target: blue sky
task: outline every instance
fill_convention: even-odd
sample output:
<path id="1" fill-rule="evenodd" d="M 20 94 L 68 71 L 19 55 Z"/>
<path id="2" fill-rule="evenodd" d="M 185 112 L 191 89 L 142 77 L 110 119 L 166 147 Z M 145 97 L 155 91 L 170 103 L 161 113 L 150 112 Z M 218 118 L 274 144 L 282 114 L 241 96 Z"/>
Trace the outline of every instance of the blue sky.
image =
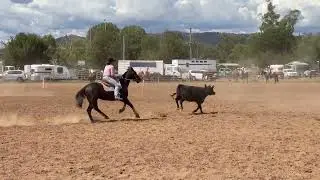
<path id="1" fill-rule="evenodd" d="M 125 25 L 135 24 L 143 26 L 149 32 L 160 32 L 166 29 L 183 31 L 191 27 L 196 31 L 213 31 L 243 33 L 256 32 L 259 25 L 259 14 L 266 12 L 266 3 L 262 0 L 0 0 L 0 40 L 6 41 L 11 36 L 19 32 L 29 32 L 36 33 L 41 35 L 51 33 L 56 37 L 68 34 L 84 35 L 89 26 L 101 22 L 105 19 L 121 27 Z M 300 9 L 304 18 L 297 26 L 297 31 L 302 32 L 320 32 L 320 0 L 273 0 L 278 12 L 283 15 L 291 9 Z"/>

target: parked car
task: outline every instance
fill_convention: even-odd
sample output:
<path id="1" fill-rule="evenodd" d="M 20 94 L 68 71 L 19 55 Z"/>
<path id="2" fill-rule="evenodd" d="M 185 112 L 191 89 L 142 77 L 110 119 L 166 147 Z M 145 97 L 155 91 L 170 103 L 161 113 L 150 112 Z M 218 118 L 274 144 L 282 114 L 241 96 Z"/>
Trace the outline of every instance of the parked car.
<path id="1" fill-rule="evenodd" d="M 188 73 L 188 79 L 193 80 L 202 80 L 203 78 L 203 71 L 199 70 L 189 70 Z"/>
<path id="2" fill-rule="evenodd" d="M 6 81 L 14 80 L 17 81 L 25 81 L 27 79 L 25 74 L 24 71 L 20 70 L 7 70 L 9 71 L 5 71 L 2 76 L 2 79 Z"/>
<path id="3" fill-rule="evenodd" d="M 304 76 L 307 77 L 316 77 L 318 74 L 317 70 L 307 70 L 304 72 Z"/>
<path id="4" fill-rule="evenodd" d="M 232 70 L 228 68 L 220 68 L 218 71 L 218 76 L 221 77 L 226 77 L 232 74 Z"/>
<path id="5" fill-rule="evenodd" d="M 291 69 L 284 69 L 283 71 L 285 79 L 286 78 L 295 78 L 299 77 L 299 74 L 295 71 Z"/>

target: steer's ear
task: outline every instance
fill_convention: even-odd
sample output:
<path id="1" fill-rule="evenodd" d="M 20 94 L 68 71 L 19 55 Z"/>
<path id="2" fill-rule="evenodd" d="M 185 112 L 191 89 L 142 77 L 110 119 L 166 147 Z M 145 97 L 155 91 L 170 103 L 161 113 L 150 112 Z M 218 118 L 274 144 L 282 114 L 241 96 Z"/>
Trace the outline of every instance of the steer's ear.
<path id="1" fill-rule="evenodd" d="M 205 89 L 207 87 L 206 83 L 205 85 Z"/>

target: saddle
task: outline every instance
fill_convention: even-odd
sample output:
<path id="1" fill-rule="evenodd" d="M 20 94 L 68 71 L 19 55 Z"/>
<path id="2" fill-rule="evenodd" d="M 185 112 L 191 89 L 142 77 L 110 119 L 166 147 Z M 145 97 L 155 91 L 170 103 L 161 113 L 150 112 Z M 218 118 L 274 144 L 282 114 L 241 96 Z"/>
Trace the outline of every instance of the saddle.
<path id="1" fill-rule="evenodd" d="M 95 80 L 95 82 L 100 83 L 103 87 L 105 91 L 114 91 L 114 86 L 113 85 L 108 83 L 108 82 L 101 80 Z"/>

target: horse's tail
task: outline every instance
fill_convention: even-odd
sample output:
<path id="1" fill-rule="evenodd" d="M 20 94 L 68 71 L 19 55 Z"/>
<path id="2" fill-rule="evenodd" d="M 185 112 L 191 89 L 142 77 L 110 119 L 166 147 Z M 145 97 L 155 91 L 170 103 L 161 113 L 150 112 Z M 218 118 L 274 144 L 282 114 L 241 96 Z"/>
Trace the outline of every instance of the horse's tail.
<path id="1" fill-rule="evenodd" d="M 78 91 L 75 97 L 76 101 L 76 106 L 80 108 L 82 108 L 83 100 L 85 97 L 85 90 L 86 86 L 84 87 Z"/>

